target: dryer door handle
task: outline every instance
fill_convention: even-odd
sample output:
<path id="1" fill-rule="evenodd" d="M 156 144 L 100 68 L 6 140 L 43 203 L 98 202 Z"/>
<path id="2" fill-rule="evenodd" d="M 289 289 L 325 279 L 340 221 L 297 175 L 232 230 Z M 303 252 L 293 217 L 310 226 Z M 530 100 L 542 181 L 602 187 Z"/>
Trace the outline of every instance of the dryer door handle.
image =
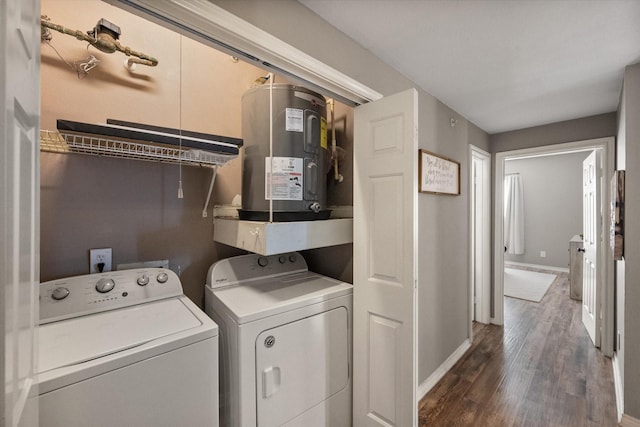
<path id="1" fill-rule="evenodd" d="M 266 367 L 262 372 L 262 384 L 263 398 L 268 398 L 274 394 L 278 389 L 280 385 L 281 381 L 281 372 L 279 367 Z"/>

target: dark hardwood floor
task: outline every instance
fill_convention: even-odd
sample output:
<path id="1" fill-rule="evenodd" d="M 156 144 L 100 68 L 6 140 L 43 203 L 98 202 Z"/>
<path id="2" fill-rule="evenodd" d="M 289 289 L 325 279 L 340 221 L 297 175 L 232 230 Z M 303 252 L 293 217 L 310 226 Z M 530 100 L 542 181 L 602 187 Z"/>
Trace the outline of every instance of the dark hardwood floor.
<path id="1" fill-rule="evenodd" d="M 458 362 L 422 400 L 419 406 L 419 426 L 449 426 L 500 427 L 504 426 L 585 427 L 617 427 L 615 396 L 611 361 L 594 348 L 581 321 L 581 303 L 569 298 L 569 285 L 568 274 L 562 272 L 553 283 L 542 301 L 538 303 L 505 297 L 505 326 L 473 324 L 473 345 Z"/>

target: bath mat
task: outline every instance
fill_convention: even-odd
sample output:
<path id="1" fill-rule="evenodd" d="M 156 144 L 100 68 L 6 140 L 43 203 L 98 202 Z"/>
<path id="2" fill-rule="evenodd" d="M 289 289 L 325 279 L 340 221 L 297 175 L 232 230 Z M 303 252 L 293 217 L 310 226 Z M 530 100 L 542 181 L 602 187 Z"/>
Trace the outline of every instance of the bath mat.
<path id="1" fill-rule="evenodd" d="M 543 273 L 517 269 L 505 268 L 504 277 L 504 295 L 507 296 L 536 302 L 540 302 L 557 276 L 553 274 Z"/>

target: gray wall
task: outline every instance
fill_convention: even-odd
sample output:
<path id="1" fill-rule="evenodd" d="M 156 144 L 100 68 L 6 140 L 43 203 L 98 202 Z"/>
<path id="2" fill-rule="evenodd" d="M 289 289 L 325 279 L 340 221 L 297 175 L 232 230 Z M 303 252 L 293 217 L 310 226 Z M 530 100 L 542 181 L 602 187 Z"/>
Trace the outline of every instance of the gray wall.
<path id="1" fill-rule="evenodd" d="M 367 50 L 296 1 L 270 0 L 210 0 L 214 3 L 232 13 L 328 65 L 385 95 L 390 95 L 416 86 L 415 84 Z"/>
<path id="2" fill-rule="evenodd" d="M 490 135 L 491 152 L 495 153 L 532 147 L 585 140 L 612 136 L 617 133 L 616 112 L 612 112 L 593 116 L 512 131 Z"/>
<path id="3" fill-rule="evenodd" d="M 178 167 L 173 165 L 73 154 L 41 153 L 41 281 L 88 273 L 88 248 L 112 247 L 113 251 L 113 267 L 120 263 L 165 259 L 170 260 L 170 268 L 180 272 L 185 294 L 196 303 L 202 305 L 204 285 L 208 268 L 214 260 L 244 253 L 228 246 L 212 243 L 213 225 L 211 219 L 202 219 L 202 208 L 207 192 L 211 172 L 207 168 L 184 167 L 182 173 L 184 199 L 177 199 Z"/>
<path id="4" fill-rule="evenodd" d="M 469 283 L 468 276 L 468 192 L 466 188 L 466 178 L 462 178 L 463 191 L 461 195 L 452 197 L 423 195 L 419 196 L 421 246 L 420 250 L 419 317 L 418 334 L 419 382 L 423 381 L 467 339 L 469 319 L 468 296 Z M 417 86 L 399 73 L 297 2 L 273 0 L 257 1 L 213 0 L 216 4 L 355 79 L 385 95 L 389 95 Z M 480 148 L 489 149 L 487 135 L 425 92 L 420 92 L 420 145 L 459 161 L 465 174 L 468 168 L 468 144 L 472 143 Z M 332 256 L 333 250 L 327 249 L 313 252 L 326 258 L 310 261 L 315 264 L 345 262 Z M 450 128 L 450 116 L 459 120 L 456 128 Z M 301 37 L 300 34 L 313 34 L 318 36 Z"/>
<path id="5" fill-rule="evenodd" d="M 618 302 L 622 304 L 624 316 L 618 319 L 624 326 L 621 331 L 624 386 L 624 407 L 625 413 L 640 420 L 640 334 L 636 333 L 640 324 L 640 312 L 635 304 L 640 302 L 640 226 L 640 169 L 640 111 L 640 63 L 625 69 L 623 95 L 621 99 L 620 130 L 618 143 L 619 151 L 625 154 L 617 159 L 625 166 L 625 197 L 624 260 L 618 271 L 624 272 L 624 279 L 618 277 L 617 288 Z M 627 336 L 624 331 L 632 331 Z"/>
<path id="6" fill-rule="evenodd" d="M 469 240 L 468 220 L 469 204 L 468 178 L 469 124 L 463 118 L 430 95 L 422 93 L 419 98 L 419 147 L 461 162 L 461 196 L 439 195 L 418 193 L 418 229 L 419 325 L 418 332 L 419 380 L 423 381 L 460 346 L 463 339 L 467 337 L 469 324 L 469 270 L 468 266 Z M 450 126 L 451 116 L 458 120 L 455 127 Z M 480 141 L 474 140 L 474 145 L 480 145 Z"/>
<path id="7" fill-rule="evenodd" d="M 490 136 L 485 132 L 474 124 L 470 122 L 467 122 L 468 128 L 469 142 L 479 148 L 487 152 L 491 152 L 490 140 Z"/>
<path id="8" fill-rule="evenodd" d="M 525 217 L 525 253 L 521 255 L 505 254 L 505 261 L 510 261 L 554 267 L 567 268 L 569 263 L 568 247 L 570 238 L 582 232 L 582 163 L 589 152 L 574 153 L 505 161 L 505 173 L 519 173 L 523 186 Z M 541 250 L 546 252 L 546 258 L 540 256 Z"/>

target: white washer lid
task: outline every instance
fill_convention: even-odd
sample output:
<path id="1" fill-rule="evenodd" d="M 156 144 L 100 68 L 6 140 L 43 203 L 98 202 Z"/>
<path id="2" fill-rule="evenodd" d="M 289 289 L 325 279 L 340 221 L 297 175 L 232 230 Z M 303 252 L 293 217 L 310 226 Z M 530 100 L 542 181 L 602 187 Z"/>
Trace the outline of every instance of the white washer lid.
<path id="1" fill-rule="evenodd" d="M 227 307 L 238 324 L 246 323 L 259 319 L 345 295 L 352 294 L 353 285 L 310 272 L 303 272 L 272 278 L 262 279 L 214 290 L 206 289 L 210 292 Z"/>
<path id="2" fill-rule="evenodd" d="M 38 371 L 42 373 L 54 369 L 79 363 L 98 358 L 137 346 L 156 339 L 189 329 L 200 327 L 202 323 L 179 298 L 174 298 L 156 302 L 55 322 L 40 326 L 39 331 L 39 362 Z"/>

